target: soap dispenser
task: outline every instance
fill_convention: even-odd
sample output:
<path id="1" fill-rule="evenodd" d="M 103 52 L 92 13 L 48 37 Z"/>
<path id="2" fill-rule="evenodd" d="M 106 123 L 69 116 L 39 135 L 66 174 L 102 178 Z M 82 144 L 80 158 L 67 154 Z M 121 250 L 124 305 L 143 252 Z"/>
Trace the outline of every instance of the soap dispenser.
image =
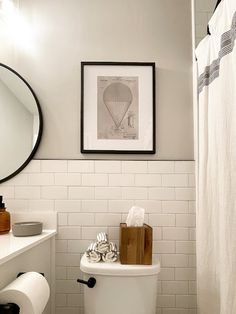
<path id="1" fill-rule="evenodd" d="M 6 211 L 5 204 L 3 202 L 3 198 L 4 197 L 0 196 L 0 235 L 8 233 L 10 230 L 10 213 Z"/>

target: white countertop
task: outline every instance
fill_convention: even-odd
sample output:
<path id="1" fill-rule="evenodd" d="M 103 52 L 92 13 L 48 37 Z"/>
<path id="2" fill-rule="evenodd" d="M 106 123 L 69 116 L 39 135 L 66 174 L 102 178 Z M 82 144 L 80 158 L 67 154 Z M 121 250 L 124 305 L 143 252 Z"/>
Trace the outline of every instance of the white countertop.
<path id="1" fill-rule="evenodd" d="M 0 265 L 19 255 L 24 252 L 30 249 L 47 240 L 56 235 L 56 230 L 43 230 L 42 234 L 34 236 L 20 237 L 14 237 L 11 231 L 9 233 L 4 235 L 0 235 Z"/>

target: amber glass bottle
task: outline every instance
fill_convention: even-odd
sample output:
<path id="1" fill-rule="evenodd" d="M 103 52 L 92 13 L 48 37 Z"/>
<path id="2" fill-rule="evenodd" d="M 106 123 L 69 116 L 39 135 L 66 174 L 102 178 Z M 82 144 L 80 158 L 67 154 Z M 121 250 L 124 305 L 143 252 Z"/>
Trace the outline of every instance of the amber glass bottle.
<path id="1" fill-rule="evenodd" d="M 0 235 L 8 233 L 10 230 L 10 213 L 6 211 L 5 205 L 2 201 L 2 196 L 0 196 Z"/>

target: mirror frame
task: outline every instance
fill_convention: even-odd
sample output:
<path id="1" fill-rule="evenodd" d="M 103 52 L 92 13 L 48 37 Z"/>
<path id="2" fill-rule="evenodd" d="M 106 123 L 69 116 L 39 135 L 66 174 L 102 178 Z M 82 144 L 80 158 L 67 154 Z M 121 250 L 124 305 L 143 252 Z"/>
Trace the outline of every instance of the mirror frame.
<path id="1" fill-rule="evenodd" d="M 15 74 L 18 78 L 22 80 L 29 89 L 32 94 L 36 104 L 38 110 L 39 118 L 39 127 L 38 136 L 35 144 L 31 152 L 28 157 L 18 169 L 9 175 L 0 180 L 0 184 L 10 179 L 20 173 L 28 164 L 33 158 L 38 148 L 42 137 L 43 127 L 43 120 L 42 111 L 40 105 L 40 104 L 36 95 L 32 88 L 26 80 L 17 72 L 10 67 L 2 63 L 0 63 L 0 67 L 3 67 L 8 70 Z"/>

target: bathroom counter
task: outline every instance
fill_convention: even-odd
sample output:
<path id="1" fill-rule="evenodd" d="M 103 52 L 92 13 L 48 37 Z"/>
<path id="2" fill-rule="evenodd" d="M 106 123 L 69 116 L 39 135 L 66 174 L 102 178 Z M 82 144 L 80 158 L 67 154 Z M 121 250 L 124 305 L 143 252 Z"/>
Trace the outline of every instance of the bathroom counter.
<path id="1" fill-rule="evenodd" d="M 52 229 L 54 230 L 43 230 L 43 231 L 40 235 L 24 237 L 14 237 L 11 231 L 9 233 L 4 235 L 0 235 L 0 265 L 1 265 L 10 260 L 32 248 L 47 240 L 56 235 L 56 230 Z"/>

